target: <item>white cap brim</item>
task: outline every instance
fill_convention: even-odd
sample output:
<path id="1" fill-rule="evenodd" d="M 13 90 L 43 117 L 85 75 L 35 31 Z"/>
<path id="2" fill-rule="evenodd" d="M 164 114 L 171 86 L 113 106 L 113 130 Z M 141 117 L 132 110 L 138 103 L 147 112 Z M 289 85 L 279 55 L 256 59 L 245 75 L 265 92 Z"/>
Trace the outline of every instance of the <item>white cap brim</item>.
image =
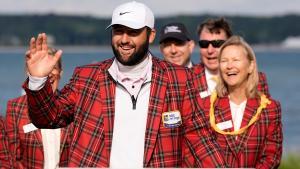
<path id="1" fill-rule="evenodd" d="M 137 23 L 138 22 L 127 21 L 121 20 L 123 21 L 115 21 L 113 24 L 112 22 L 109 26 L 108 25 L 106 29 L 107 29 L 114 25 L 121 25 L 134 29 L 140 29 L 146 26 L 149 27 L 148 25 Z"/>

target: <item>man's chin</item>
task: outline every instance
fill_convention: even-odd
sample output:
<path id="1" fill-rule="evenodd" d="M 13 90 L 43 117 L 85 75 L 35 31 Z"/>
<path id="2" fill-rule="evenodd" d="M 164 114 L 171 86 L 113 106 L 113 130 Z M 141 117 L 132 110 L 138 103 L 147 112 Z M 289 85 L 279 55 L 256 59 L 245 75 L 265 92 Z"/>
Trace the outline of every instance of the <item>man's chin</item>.
<path id="1" fill-rule="evenodd" d="M 126 65 L 130 62 L 129 61 L 128 59 L 125 59 L 121 56 L 115 58 L 119 61 L 117 62 L 119 62 L 124 65 Z"/>
<path id="2" fill-rule="evenodd" d="M 120 61 L 121 60 L 124 62 L 129 62 L 130 60 L 131 57 L 132 59 L 132 55 L 126 55 L 122 54 L 118 57 L 120 57 Z"/>

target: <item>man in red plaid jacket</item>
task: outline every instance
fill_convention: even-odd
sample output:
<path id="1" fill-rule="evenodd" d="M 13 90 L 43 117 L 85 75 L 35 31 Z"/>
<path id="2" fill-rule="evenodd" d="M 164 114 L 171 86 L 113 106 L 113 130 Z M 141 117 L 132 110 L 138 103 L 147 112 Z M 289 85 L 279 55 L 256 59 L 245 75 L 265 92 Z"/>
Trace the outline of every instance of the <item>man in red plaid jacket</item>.
<path id="1" fill-rule="evenodd" d="M 111 25 L 112 47 L 115 57 L 99 63 L 83 66 L 76 68 L 70 82 L 62 90 L 60 95 L 53 94 L 47 76 L 56 62 L 61 57 L 62 51 L 57 52 L 56 57 L 48 57 L 45 51 L 48 47 L 46 34 L 39 34 L 38 39 L 32 38 L 30 44 L 31 53 L 27 60 L 27 65 L 30 75 L 29 80 L 24 83 L 24 87 L 28 96 L 29 114 L 34 124 L 40 128 L 63 127 L 74 121 L 74 131 L 70 151 L 69 167 L 101 167 L 124 168 L 161 167 L 183 167 L 183 158 L 194 158 L 197 167 L 225 167 L 224 159 L 219 146 L 215 141 L 204 114 L 197 102 L 199 96 L 193 86 L 192 78 L 188 70 L 182 67 L 177 67 L 156 58 L 148 50 L 149 44 L 154 41 L 155 36 L 153 12 L 144 4 L 133 1 L 119 6 L 114 10 Z"/>

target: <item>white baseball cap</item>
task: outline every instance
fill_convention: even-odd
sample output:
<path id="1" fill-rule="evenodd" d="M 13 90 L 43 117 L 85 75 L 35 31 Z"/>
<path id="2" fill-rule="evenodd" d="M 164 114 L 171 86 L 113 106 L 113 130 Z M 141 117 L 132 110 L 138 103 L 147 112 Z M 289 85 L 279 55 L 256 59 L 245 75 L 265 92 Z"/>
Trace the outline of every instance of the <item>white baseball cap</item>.
<path id="1" fill-rule="evenodd" d="M 119 24 L 134 29 L 138 29 L 142 28 L 146 26 L 150 28 L 154 28 L 154 16 L 152 12 L 147 6 L 142 3 L 136 2 L 137 1 L 133 1 L 121 5 L 114 9 L 111 23 L 107 28 L 111 27 L 113 25 Z"/>

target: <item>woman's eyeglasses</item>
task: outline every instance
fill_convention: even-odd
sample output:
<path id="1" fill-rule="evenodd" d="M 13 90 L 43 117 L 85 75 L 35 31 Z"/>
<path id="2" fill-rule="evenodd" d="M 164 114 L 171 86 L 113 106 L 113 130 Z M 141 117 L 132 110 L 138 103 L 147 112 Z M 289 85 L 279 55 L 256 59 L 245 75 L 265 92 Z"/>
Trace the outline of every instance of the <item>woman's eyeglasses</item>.
<path id="1" fill-rule="evenodd" d="M 209 44 L 211 44 L 214 48 L 218 48 L 222 46 L 222 44 L 226 41 L 224 40 L 210 40 L 212 41 L 206 40 L 200 40 L 198 41 L 200 48 L 208 48 Z"/>

